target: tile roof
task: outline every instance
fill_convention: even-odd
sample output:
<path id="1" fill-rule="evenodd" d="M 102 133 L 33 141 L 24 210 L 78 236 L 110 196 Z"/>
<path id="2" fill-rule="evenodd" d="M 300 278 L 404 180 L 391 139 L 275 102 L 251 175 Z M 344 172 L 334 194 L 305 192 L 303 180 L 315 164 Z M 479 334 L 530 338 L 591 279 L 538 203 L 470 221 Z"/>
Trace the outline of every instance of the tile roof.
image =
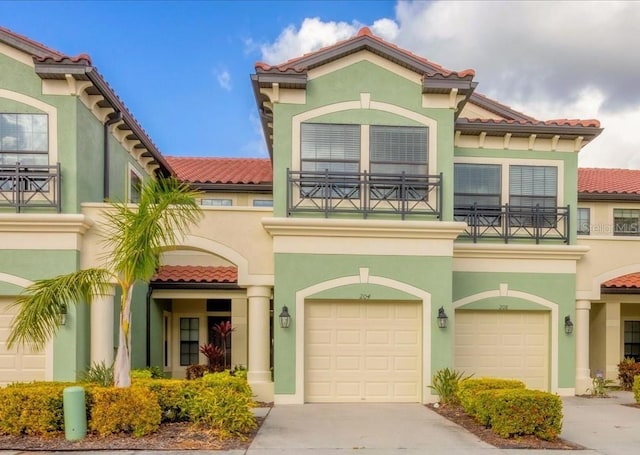
<path id="1" fill-rule="evenodd" d="M 602 284 L 602 288 L 640 288 L 640 273 L 630 273 L 632 274 L 623 275 L 607 281 Z"/>
<path id="2" fill-rule="evenodd" d="M 207 157 L 165 157 L 179 180 L 191 183 L 238 184 L 260 184 L 272 182 L 272 168 L 270 159 L 254 158 L 229 158 Z"/>
<path id="3" fill-rule="evenodd" d="M 607 194 L 619 194 L 640 195 L 640 170 L 620 169 L 586 168 L 578 168 L 578 193 Z"/>
<path id="4" fill-rule="evenodd" d="M 153 282 L 176 283 L 237 283 L 237 268 L 232 266 L 170 266 L 166 265 L 161 267 L 151 280 Z"/>
<path id="5" fill-rule="evenodd" d="M 595 119 L 582 120 L 578 119 L 558 119 L 542 121 L 533 119 L 528 120 L 486 119 L 481 119 L 478 118 L 474 119 L 466 119 L 468 123 L 477 124 L 523 125 L 538 126 L 554 126 L 589 127 L 600 128 L 600 122 Z"/>
<path id="6" fill-rule="evenodd" d="M 63 54 L 58 51 L 48 47 L 23 35 L 17 33 L 7 28 L 0 26 L 0 37 L 13 41 L 17 41 L 24 46 L 28 46 L 33 55 L 40 58 L 48 57 L 56 59 L 73 58 Z"/>
<path id="7" fill-rule="evenodd" d="M 262 62 L 257 62 L 255 66 L 256 70 L 271 72 L 294 73 L 303 73 L 309 69 L 307 65 L 308 61 L 312 58 L 342 47 L 346 45 L 360 41 L 365 42 L 368 40 L 372 40 L 377 43 L 407 57 L 415 62 L 427 66 L 429 70 L 429 75 L 438 75 L 446 77 L 457 77 L 462 78 L 469 77 L 474 78 L 475 72 L 472 68 L 457 72 L 449 70 L 436 63 L 430 61 L 407 50 L 403 49 L 392 43 L 386 41 L 379 37 L 374 35 L 368 27 L 364 27 L 359 30 L 355 36 L 292 59 L 277 65 L 272 65 Z"/>

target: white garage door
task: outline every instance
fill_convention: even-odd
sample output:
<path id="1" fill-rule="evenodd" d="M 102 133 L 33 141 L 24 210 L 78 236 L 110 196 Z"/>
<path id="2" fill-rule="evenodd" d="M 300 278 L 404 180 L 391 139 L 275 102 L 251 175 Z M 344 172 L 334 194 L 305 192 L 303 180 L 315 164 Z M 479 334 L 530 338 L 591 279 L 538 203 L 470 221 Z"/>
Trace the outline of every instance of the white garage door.
<path id="1" fill-rule="evenodd" d="M 8 337 L 11 323 L 16 312 L 16 309 L 9 309 L 9 305 L 12 301 L 12 299 L 0 297 L 0 385 L 5 385 L 12 382 L 23 381 L 27 382 L 35 380 L 45 380 L 45 357 L 43 353 L 35 353 L 23 348 L 8 350 L 6 344 L 6 340 Z"/>
<path id="2" fill-rule="evenodd" d="M 549 390 L 549 313 L 540 311 L 457 311 L 455 319 L 455 368 L 468 374 L 474 373 L 476 377 L 489 377 L 512 378 L 523 380 L 530 389 Z"/>
<path id="3" fill-rule="evenodd" d="M 421 398 L 421 327 L 422 313 L 421 304 L 410 302 L 392 302 L 351 301 L 347 302 L 307 302 L 305 309 L 305 402 L 419 402 Z"/>

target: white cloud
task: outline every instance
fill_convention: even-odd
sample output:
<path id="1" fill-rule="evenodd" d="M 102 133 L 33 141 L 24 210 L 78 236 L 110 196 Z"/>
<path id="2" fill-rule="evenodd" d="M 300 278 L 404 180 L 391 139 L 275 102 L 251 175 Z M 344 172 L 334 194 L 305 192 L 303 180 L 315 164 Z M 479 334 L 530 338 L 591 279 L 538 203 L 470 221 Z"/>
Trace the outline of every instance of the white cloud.
<path id="1" fill-rule="evenodd" d="M 640 167 L 640 141 L 634 133 L 640 121 L 640 90 L 636 87 L 640 76 L 640 58 L 636 57 L 640 44 L 637 26 L 640 21 L 640 2 L 550 1 L 489 2 L 447 1 L 402 1 L 397 4 L 395 18 L 381 18 L 369 25 L 376 35 L 453 70 L 475 69 L 479 92 L 540 119 L 566 118 L 599 119 L 606 131 L 584 149 L 580 156 L 581 166 Z M 261 46 L 263 59 L 270 63 L 279 63 L 353 36 L 362 24 L 356 22 L 324 22 L 317 18 L 306 18 L 298 30 L 293 24 L 286 28 L 274 42 Z"/>
<path id="2" fill-rule="evenodd" d="M 224 70 L 220 71 L 216 71 L 216 76 L 218 83 L 220 87 L 230 92 L 232 88 L 231 83 L 231 78 L 230 74 L 227 70 Z"/>

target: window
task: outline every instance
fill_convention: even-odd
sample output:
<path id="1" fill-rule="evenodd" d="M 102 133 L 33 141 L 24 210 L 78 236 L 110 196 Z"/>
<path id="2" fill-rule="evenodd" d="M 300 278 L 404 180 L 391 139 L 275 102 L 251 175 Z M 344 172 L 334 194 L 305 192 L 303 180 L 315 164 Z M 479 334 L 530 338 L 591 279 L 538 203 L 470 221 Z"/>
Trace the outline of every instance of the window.
<path id="1" fill-rule="evenodd" d="M 582 235 L 590 235 L 590 208 L 578 208 L 577 215 L 577 234 Z"/>
<path id="2" fill-rule="evenodd" d="M 400 173 L 427 175 L 427 157 L 428 129 L 424 127 L 378 126 L 371 125 L 370 130 L 370 173 L 375 174 L 402 174 Z"/>
<path id="3" fill-rule="evenodd" d="M 614 221 L 614 236 L 636 236 L 640 235 L 639 231 L 640 217 L 640 209 L 614 209 L 613 213 Z"/>
<path id="4" fill-rule="evenodd" d="M 350 172 L 357 173 L 360 169 L 360 125 L 323 124 L 303 123 L 301 127 L 301 171 L 309 171 Z"/>
<path id="5" fill-rule="evenodd" d="M 25 165 L 47 165 L 49 160 L 48 157 L 48 116 L 45 114 L 28 114 L 4 113 L 0 115 L 0 165 L 7 164 L 13 165 L 19 163 Z"/>
<path id="6" fill-rule="evenodd" d="M 199 318 L 180 318 L 180 366 L 186 366 L 200 363 L 199 362 Z"/>
<path id="7" fill-rule="evenodd" d="M 636 362 L 640 361 L 640 321 L 624 321 L 624 357 L 633 357 L 636 361 Z"/>
<path id="8" fill-rule="evenodd" d="M 359 185 L 360 159 L 360 125 L 324 124 L 302 123 L 301 128 L 301 170 L 306 182 L 301 185 L 301 192 L 303 197 L 327 197 L 351 199 L 360 197 Z M 312 173 L 326 173 L 333 174 L 328 182 L 321 176 Z"/>
<path id="9" fill-rule="evenodd" d="M 454 165 L 454 215 L 456 220 L 472 222 L 469 224 L 488 225 L 494 225 L 499 223 L 499 215 L 501 203 L 501 165 L 469 164 L 458 163 Z"/>
<path id="10" fill-rule="evenodd" d="M 214 206 L 218 207 L 225 206 L 232 206 L 232 199 L 214 198 L 204 198 L 199 202 L 204 206 Z"/>
<path id="11" fill-rule="evenodd" d="M 141 194 L 142 178 L 137 172 L 130 168 L 129 183 L 129 203 L 139 203 Z"/>
<path id="12" fill-rule="evenodd" d="M 509 199 L 512 213 L 520 211 L 524 214 L 510 218 L 510 223 L 514 226 L 543 226 L 548 227 L 555 226 L 557 221 L 555 209 L 557 205 L 557 168 L 553 166 L 528 166 L 513 165 L 509 168 L 510 176 L 510 194 Z M 536 217 L 529 208 L 537 207 L 542 210 Z"/>
<path id="13" fill-rule="evenodd" d="M 269 199 L 254 199 L 253 202 L 253 206 L 256 207 L 273 207 L 273 200 Z"/>

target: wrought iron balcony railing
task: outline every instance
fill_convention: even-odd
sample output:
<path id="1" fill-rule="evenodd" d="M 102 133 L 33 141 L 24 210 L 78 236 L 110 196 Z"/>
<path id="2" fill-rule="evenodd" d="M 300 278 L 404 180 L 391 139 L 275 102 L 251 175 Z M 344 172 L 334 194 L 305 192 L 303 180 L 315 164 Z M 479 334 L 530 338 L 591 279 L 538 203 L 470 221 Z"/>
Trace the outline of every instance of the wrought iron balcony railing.
<path id="1" fill-rule="evenodd" d="M 475 206 L 468 208 L 455 207 L 454 212 L 454 220 L 466 222 L 468 226 L 461 237 L 471 238 L 474 243 L 481 239 L 499 239 L 507 243 L 512 240 L 535 240 L 536 244 L 546 240 L 561 241 L 569 245 L 570 237 L 570 207 L 553 207 L 505 205 L 501 206 Z"/>
<path id="2" fill-rule="evenodd" d="M 52 165 L 24 165 L 17 163 L 13 165 L 0 165 L 0 207 L 13 207 L 17 213 L 28 207 L 54 208 L 61 213 L 60 185 L 60 164 Z"/>
<path id="3" fill-rule="evenodd" d="M 442 175 L 380 174 L 364 172 L 295 171 L 287 170 L 287 216 L 300 213 L 319 213 L 327 217 L 333 214 L 358 214 L 366 218 L 373 214 L 399 215 L 403 219 L 410 215 L 433 216 L 441 220 L 442 200 Z"/>

